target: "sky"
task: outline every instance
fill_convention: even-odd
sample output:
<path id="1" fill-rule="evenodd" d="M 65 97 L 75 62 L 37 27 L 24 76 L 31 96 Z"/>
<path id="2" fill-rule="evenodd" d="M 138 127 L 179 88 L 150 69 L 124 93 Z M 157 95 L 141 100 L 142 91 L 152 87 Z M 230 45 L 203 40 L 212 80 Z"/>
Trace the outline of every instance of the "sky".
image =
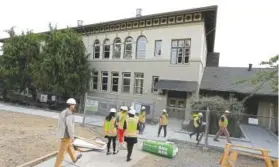
<path id="1" fill-rule="evenodd" d="M 0 39 L 9 36 L 3 31 L 13 26 L 18 34 L 23 30 L 32 30 L 35 32 L 47 31 L 49 23 L 57 24 L 57 28 L 63 28 L 67 26 L 77 26 L 77 20 L 84 20 L 83 24 L 90 24 L 126 18 L 134 17 L 136 12 L 136 8 L 143 8 L 142 14 L 144 15 L 193 8 L 214 5 L 218 5 L 217 22 L 215 44 L 215 52 L 220 52 L 220 66 L 246 67 L 250 63 L 257 67 L 261 61 L 266 60 L 279 53 L 279 0 L 187 0 L 140 0 L 136 1 L 128 0 L 106 0 L 104 1 L 88 0 L 0 0 Z"/>

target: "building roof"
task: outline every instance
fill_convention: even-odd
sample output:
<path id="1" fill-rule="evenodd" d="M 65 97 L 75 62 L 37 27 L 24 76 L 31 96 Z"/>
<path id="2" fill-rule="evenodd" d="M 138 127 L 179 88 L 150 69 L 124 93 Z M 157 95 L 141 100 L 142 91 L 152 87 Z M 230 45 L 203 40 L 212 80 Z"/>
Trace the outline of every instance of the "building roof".
<path id="1" fill-rule="evenodd" d="M 103 27 L 107 28 L 108 26 L 108 30 L 109 32 L 112 28 L 114 31 L 124 31 L 128 30 L 126 28 L 122 29 L 122 27 L 116 30 L 114 28 L 120 24 L 125 24 L 125 28 L 127 23 L 133 23 L 137 21 L 144 21 L 157 19 L 161 19 L 165 18 L 170 19 L 170 17 L 174 16 L 176 17 L 180 15 L 183 16 L 186 14 L 202 13 L 203 18 L 205 25 L 205 31 L 207 39 L 207 42 L 208 52 L 214 52 L 215 32 L 217 13 L 217 6 L 206 6 L 208 7 L 195 8 L 170 12 L 147 15 L 142 16 L 112 21 L 105 22 L 80 26 L 75 27 L 71 27 L 71 28 L 79 33 L 84 34 L 89 34 L 87 33 L 93 34 L 97 31 L 94 30 L 101 28 L 100 27 L 104 28 Z M 0 42 L 3 42 L 9 38 L 2 38 L 4 39 L 0 39 Z M 161 22 L 160 24 L 158 23 L 159 24 L 154 26 L 161 26 Z M 104 30 L 103 33 L 106 33 L 106 30 Z M 48 33 L 48 31 L 46 32 L 41 32 L 44 33 Z M 136 27 L 140 28 L 142 27 L 138 26 Z M 184 23 L 183 20 L 182 23 Z M 163 23 L 162 26 L 164 25 Z"/>
<path id="2" fill-rule="evenodd" d="M 197 89 L 197 87 L 198 83 L 193 81 L 188 81 L 172 80 L 159 80 L 159 82 L 155 85 L 155 89 L 160 89 L 176 91 L 195 92 Z"/>
<path id="3" fill-rule="evenodd" d="M 254 90 L 256 86 L 249 83 L 244 83 L 236 84 L 237 81 L 246 80 L 252 78 L 256 75 L 257 72 L 265 70 L 269 70 L 271 69 L 263 68 L 254 68 L 253 67 L 251 71 L 248 71 L 248 66 L 247 68 L 243 67 L 205 67 L 202 81 L 200 89 L 203 90 L 221 91 L 228 92 L 232 92 L 239 93 L 248 94 Z M 270 95 L 274 96 L 278 95 L 278 93 L 273 91 L 270 85 L 270 83 L 265 83 L 262 87 L 262 88 L 256 91 L 255 94 L 260 95 Z"/>

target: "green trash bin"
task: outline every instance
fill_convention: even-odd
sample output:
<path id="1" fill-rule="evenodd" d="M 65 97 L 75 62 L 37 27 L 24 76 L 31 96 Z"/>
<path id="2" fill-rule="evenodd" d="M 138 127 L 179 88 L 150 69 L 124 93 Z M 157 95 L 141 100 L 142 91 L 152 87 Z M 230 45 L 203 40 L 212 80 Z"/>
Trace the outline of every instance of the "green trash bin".
<path id="1" fill-rule="evenodd" d="M 143 151 L 144 151 L 155 154 L 169 158 L 173 158 L 177 153 L 178 151 L 178 147 L 172 143 L 168 142 L 162 142 L 147 140 L 148 141 L 143 141 L 142 146 L 141 146 Z"/>

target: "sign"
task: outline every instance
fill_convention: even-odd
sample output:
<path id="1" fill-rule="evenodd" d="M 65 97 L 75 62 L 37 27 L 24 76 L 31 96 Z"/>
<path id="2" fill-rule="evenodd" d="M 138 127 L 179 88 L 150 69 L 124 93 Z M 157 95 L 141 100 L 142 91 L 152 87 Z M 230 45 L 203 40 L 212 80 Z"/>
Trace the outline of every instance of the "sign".
<path id="1" fill-rule="evenodd" d="M 256 118 L 249 118 L 248 121 L 249 124 L 258 125 L 258 119 Z"/>
<path id="2" fill-rule="evenodd" d="M 99 111 L 98 110 L 98 103 L 99 105 L 98 101 L 86 99 L 85 107 L 86 111 L 95 112 Z"/>
<path id="3" fill-rule="evenodd" d="M 40 102 L 47 102 L 48 95 L 42 94 L 41 94 L 40 98 Z"/>
<path id="4" fill-rule="evenodd" d="M 163 142 L 159 142 L 153 141 L 147 140 L 149 141 L 144 141 L 142 146 L 142 150 L 148 152 L 163 156 L 165 157 L 172 158 L 177 154 L 178 150 L 178 148 L 174 145 L 169 143 Z"/>

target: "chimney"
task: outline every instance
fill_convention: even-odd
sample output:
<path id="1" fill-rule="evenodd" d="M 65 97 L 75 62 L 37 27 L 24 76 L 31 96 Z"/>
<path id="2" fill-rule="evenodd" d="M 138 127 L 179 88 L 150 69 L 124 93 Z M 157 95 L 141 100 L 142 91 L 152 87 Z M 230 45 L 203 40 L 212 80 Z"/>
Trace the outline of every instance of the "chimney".
<path id="1" fill-rule="evenodd" d="M 142 9 L 141 8 L 137 8 L 136 11 L 136 17 L 141 17 L 142 15 Z"/>
<path id="2" fill-rule="evenodd" d="M 249 64 L 248 71 L 251 71 L 252 69 L 252 64 Z"/>
<path id="3" fill-rule="evenodd" d="M 83 25 L 83 21 L 81 20 L 77 20 L 77 26 L 80 27 Z"/>

